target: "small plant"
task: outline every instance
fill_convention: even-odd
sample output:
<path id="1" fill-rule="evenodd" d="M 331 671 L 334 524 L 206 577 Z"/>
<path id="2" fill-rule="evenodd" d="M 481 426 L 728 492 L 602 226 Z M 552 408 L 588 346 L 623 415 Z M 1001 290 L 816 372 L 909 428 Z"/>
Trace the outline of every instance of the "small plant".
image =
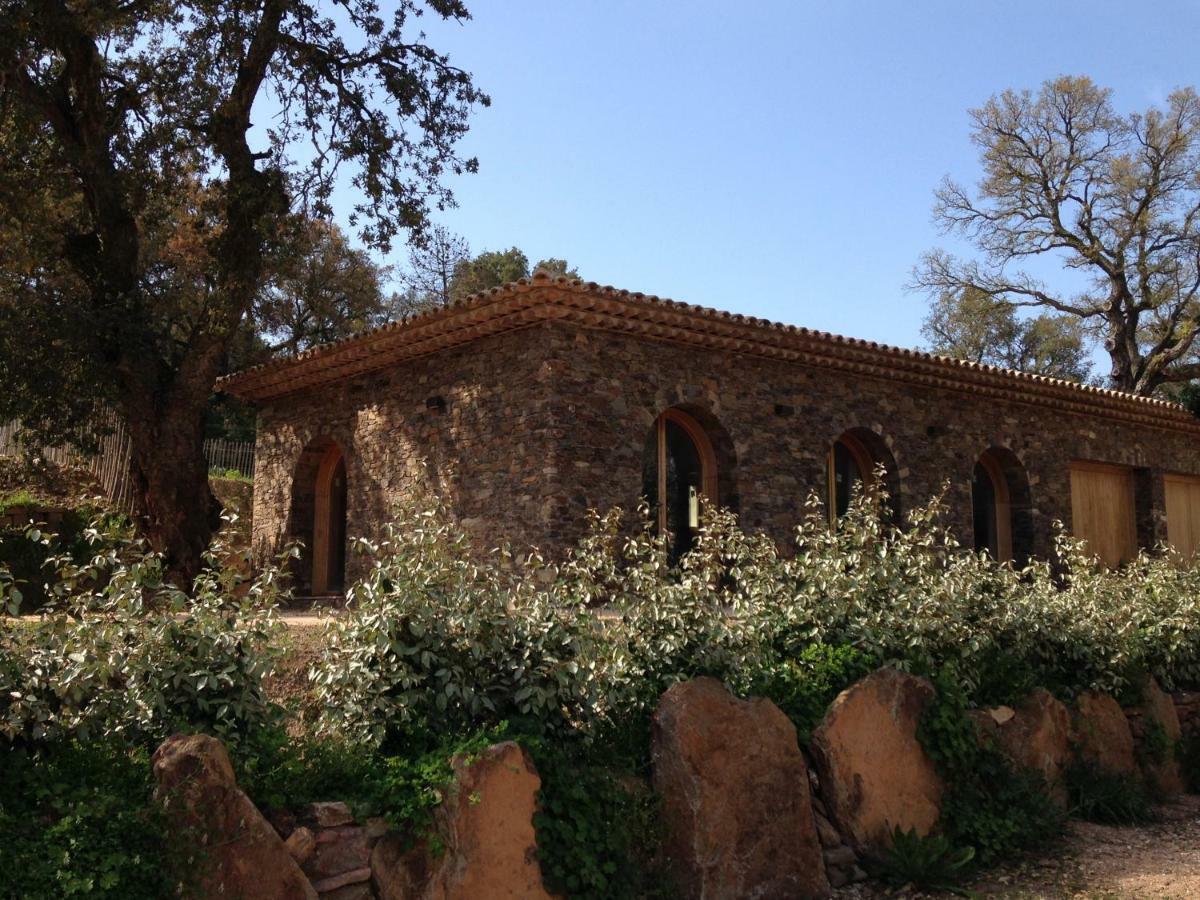
<path id="1" fill-rule="evenodd" d="M 747 690 L 748 694 L 770 698 L 796 725 L 800 741 L 806 744 L 813 729 L 820 723 L 830 704 L 840 692 L 875 669 L 878 664 L 874 658 L 850 646 L 832 646 L 818 642 L 805 647 L 793 658 L 786 658 L 764 668 L 752 681 Z"/>
<path id="2" fill-rule="evenodd" d="M 1171 759 L 1175 750 L 1163 724 L 1156 719 L 1147 718 L 1144 722 L 1144 732 L 1139 748 L 1140 755 L 1145 762 L 1152 765 L 1162 765 Z"/>
<path id="3" fill-rule="evenodd" d="M 554 892 L 584 900 L 616 900 L 670 896 L 664 873 L 655 870 L 652 854 L 659 841 L 656 797 L 637 778 L 622 776 L 599 767 L 577 751 L 535 740 L 530 745 L 542 782 L 535 824 L 537 828 L 540 865 L 548 887 Z"/>
<path id="4" fill-rule="evenodd" d="M 970 895 L 958 885 L 968 872 L 976 851 L 971 847 L 956 848 L 945 834 L 933 833 L 923 836 L 918 834 L 915 828 L 906 831 L 897 825 L 892 832 L 892 845 L 882 861 L 883 879 L 896 888 L 910 885 L 924 890 L 949 892 L 963 896 Z"/>
<path id="5" fill-rule="evenodd" d="M 967 714 L 966 695 L 953 672 L 943 671 L 934 678 L 938 693 L 922 718 L 918 735 L 924 748 L 937 766 L 947 787 L 942 806 L 941 829 L 954 846 L 973 848 L 979 862 L 985 866 L 1016 851 L 1041 843 L 1060 831 L 1062 818 L 1038 772 L 1016 769 L 996 748 L 982 744 L 975 724 Z"/>
<path id="6" fill-rule="evenodd" d="M 1145 824 L 1154 820 L 1154 812 L 1145 786 L 1134 776 L 1105 771 L 1092 765 L 1078 763 L 1069 769 L 1066 775 L 1066 781 L 1072 805 L 1072 814 L 1083 819 L 1104 824 L 1123 825 Z"/>

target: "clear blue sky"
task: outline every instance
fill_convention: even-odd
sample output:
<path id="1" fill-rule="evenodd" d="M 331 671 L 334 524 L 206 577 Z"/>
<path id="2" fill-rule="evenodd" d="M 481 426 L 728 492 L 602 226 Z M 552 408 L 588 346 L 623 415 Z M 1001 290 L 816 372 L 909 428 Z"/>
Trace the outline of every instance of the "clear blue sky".
<path id="1" fill-rule="evenodd" d="M 564 256 L 588 279 L 685 301 L 907 346 L 917 346 L 925 298 L 902 290 L 919 253 L 937 244 L 952 246 L 930 222 L 931 192 L 945 174 L 974 184 L 978 169 L 965 111 L 1006 87 L 1033 87 L 1058 74 L 1086 74 L 1114 90 L 1118 110 L 1142 109 L 1181 85 L 1200 85 L 1200 2 L 918 2 L 912 3 L 684 2 L 617 0 L 467 0 L 475 19 L 459 27 L 425 20 L 432 42 L 475 76 L 494 104 L 477 113 L 463 150 L 480 159 L 480 173 L 452 181 L 460 206 L 439 219 L 479 251 L 519 246 L 531 257 Z"/>

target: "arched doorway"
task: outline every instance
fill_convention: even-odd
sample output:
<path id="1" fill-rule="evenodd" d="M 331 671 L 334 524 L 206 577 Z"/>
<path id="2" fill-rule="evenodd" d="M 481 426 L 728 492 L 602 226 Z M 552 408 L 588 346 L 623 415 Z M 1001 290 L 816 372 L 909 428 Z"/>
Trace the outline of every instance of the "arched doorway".
<path id="1" fill-rule="evenodd" d="M 313 551 L 312 591 L 315 595 L 343 592 L 345 579 L 346 509 L 347 487 L 345 459 L 340 448 L 335 444 L 329 448 L 321 462 L 317 475 L 314 496 Z"/>
<path id="2" fill-rule="evenodd" d="M 1006 448 L 992 447 L 981 454 L 974 466 L 972 476 L 972 514 L 975 551 L 988 553 L 995 560 L 1023 565 L 1028 559 L 1032 544 L 1032 514 L 1028 481 L 1023 467 L 1016 455 Z"/>
<path id="3" fill-rule="evenodd" d="M 298 591 L 318 595 L 343 592 L 345 584 L 347 496 L 347 471 L 345 454 L 339 445 L 330 438 L 320 438 L 311 442 L 300 455 L 293 481 L 292 504 L 289 520 L 289 536 L 302 544 L 301 556 L 294 569 Z"/>
<path id="4" fill-rule="evenodd" d="M 849 510 L 853 497 L 863 490 L 870 491 L 879 485 L 877 468 L 882 465 L 884 470 L 883 487 L 888 491 L 888 511 L 893 521 L 899 518 L 899 485 L 894 457 L 880 436 L 865 428 L 853 428 L 845 432 L 830 445 L 827 463 L 827 495 L 830 520 L 835 523 Z"/>
<path id="5" fill-rule="evenodd" d="M 700 525 L 700 497 L 716 504 L 718 486 L 716 456 L 707 434 L 693 417 L 678 409 L 668 409 L 657 418 L 646 441 L 643 457 L 643 495 L 651 507 L 651 513 L 656 519 L 660 533 L 667 535 L 670 541 L 672 562 L 676 561 L 694 546 L 696 533 Z"/>

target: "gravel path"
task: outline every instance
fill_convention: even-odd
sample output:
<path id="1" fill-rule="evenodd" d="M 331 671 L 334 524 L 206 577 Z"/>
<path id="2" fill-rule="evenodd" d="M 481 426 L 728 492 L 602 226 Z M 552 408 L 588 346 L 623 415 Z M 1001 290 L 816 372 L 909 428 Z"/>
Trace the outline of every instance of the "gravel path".
<path id="1" fill-rule="evenodd" d="M 1151 825 L 1135 827 L 1106 826 L 1072 820 L 1062 841 L 1047 849 L 1043 855 L 993 870 L 967 888 L 973 896 L 990 898 L 1076 900 L 1124 900 L 1128 898 L 1153 898 L 1163 900 L 1200 900 L 1200 796 L 1185 796 L 1159 808 L 1159 819 Z M 931 895 L 908 890 L 884 891 L 860 885 L 835 894 L 842 900 L 893 897 L 948 899 L 950 894 Z"/>

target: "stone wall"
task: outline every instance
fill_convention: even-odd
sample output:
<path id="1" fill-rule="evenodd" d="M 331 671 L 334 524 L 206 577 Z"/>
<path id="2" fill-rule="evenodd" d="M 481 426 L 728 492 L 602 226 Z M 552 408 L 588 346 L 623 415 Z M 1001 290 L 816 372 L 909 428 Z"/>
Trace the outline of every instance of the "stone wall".
<path id="1" fill-rule="evenodd" d="M 1071 521 L 1070 460 L 1085 459 L 1128 465 L 1145 470 L 1139 480 L 1139 540 L 1148 545 L 1166 537 L 1161 473 L 1168 471 L 1200 472 L 1200 457 L 1192 437 L 1174 431 L 1142 428 L 1105 419 L 991 400 L 976 403 L 967 395 L 735 355 L 627 338 L 565 326 L 553 331 L 548 362 L 559 373 L 550 405 L 553 420 L 572 423 L 563 451 L 572 461 L 557 468 L 562 475 L 578 469 L 594 477 L 554 492 L 554 521 L 564 535 L 576 529 L 586 507 L 635 504 L 641 488 L 642 449 L 655 415 L 669 407 L 701 411 L 720 427 L 709 435 L 737 464 L 722 502 L 736 507 L 746 528 L 764 530 L 783 541 L 791 534 L 806 495 L 813 490 L 824 492 L 828 446 L 844 431 L 864 427 L 880 437 L 896 460 L 901 511 L 926 501 L 948 479 L 951 522 L 962 536 L 971 535 L 971 481 L 976 459 L 990 447 L 1008 448 L 1022 462 L 1030 485 L 1034 553 L 1049 551 L 1053 520 Z"/>
<path id="2" fill-rule="evenodd" d="M 347 534 L 374 537 L 398 501 L 419 486 L 443 497 L 483 548 L 507 541 L 518 547 L 546 542 L 551 532 L 546 516 L 546 497 L 554 471 L 554 437 L 544 412 L 551 374 L 543 364 L 545 329 L 527 329 L 406 363 L 389 371 L 287 396 L 260 409 L 256 456 L 253 546 L 260 555 L 278 548 L 287 535 L 293 505 L 305 503 L 305 466 L 305 449 L 332 439 L 347 455 Z M 352 578 L 355 562 L 352 556 L 347 564 Z"/>
<path id="3" fill-rule="evenodd" d="M 295 472 L 304 448 L 322 437 L 333 438 L 348 455 L 348 534 L 373 534 L 396 500 L 418 483 L 440 492 L 484 548 L 502 541 L 553 549 L 578 537 L 588 508 L 634 507 L 641 495 L 643 449 L 657 415 L 672 406 L 691 412 L 706 430 L 717 453 L 720 501 L 738 511 L 745 526 L 787 542 L 811 490 L 825 493 L 827 448 L 844 431 L 861 428 L 892 455 L 901 511 L 928 500 L 948 480 L 949 521 L 966 541 L 971 539 L 971 473 L 980 454 L 992 446 L 1010 450 L 1028 478 L 1030 544 L 1036 555 L 1050 550 L 1053 520 L 1071 521 L 1070 460 L 1083 459 L 1135 466 L 1140 542 L 1147 546 L 1165 538 L 1163 471 L 1200 472 L 1200 455 L 1190 435 L 1011 401 L 975 400 L 968 394 L 594 330 L 563 322 L 546 322 L 398 365 L 388 371 L 282 397 L 261 409 L 254 521 L 255 547 L 265 552 L 285 537 Z"/>

